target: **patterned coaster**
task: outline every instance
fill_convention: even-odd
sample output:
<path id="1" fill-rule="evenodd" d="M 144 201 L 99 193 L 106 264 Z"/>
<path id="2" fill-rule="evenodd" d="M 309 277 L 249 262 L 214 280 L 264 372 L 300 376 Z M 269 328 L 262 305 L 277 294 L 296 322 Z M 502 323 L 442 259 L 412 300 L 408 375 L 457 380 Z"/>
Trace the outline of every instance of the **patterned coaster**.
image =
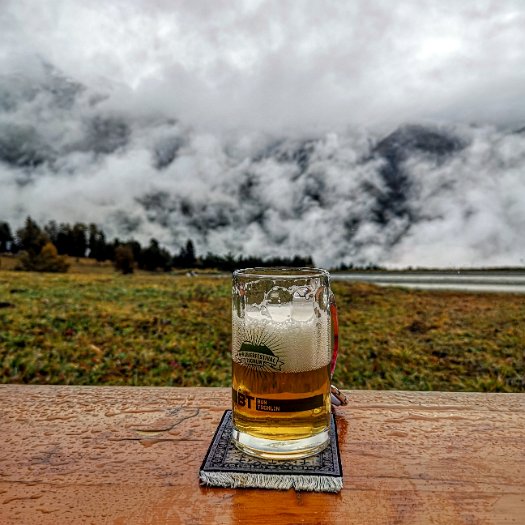
<path id="1" fill-rule="evenodd" d="M 328 492 L 339 492 L 342 487 L 342 473 L 336 427 L 333 414 L 331 418 L 331 440 L 329 446 L 317 455 L 302 459 L 285 461 L 281 460 L 262 460 L 247 455 L 238 450 L 233 444 L 231 439 L 232 425 L 232 415 L 231 410 L 227 410 L 224 414 L 209 448 L 199 473 L 202 485 L 237 488 L 293 489 L 298 490 Z"/>

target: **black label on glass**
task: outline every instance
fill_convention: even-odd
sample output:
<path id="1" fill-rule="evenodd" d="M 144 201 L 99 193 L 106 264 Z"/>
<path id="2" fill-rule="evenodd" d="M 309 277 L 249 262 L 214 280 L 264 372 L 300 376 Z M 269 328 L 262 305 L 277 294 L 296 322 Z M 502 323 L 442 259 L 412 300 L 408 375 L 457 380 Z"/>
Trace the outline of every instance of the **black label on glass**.
<path id="1" fill-rule="evenodd" d="M 298 412 L 316 409 L 322 407 L 324 403 L 322 394 L 298 399 L 273 399 L 257 397 L 242 393 L 232 389 L 233 402 L 241 407 L 245 407 L 263 412 Z"/>

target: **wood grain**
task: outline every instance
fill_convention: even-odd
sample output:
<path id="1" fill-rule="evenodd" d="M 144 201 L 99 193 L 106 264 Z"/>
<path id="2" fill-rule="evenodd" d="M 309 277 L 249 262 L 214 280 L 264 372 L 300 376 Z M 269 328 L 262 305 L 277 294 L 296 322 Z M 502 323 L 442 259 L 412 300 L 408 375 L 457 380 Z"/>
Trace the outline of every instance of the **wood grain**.
<path id="1" fill-rule="evenodd" d="M 67 387 L 0 385 L 0 524 L 93 524 L 261 523 L 265 525 L 286 523 L 377 524 L 525 524 L 525 394 L 438 393 L 349 391 L 350 404 L 336 410 L 344 475 L 344 488 L 340 495 L 270 491 L 205 488 L 199 486 L 198 471 L 217 424 L 230 402 L 230 389 L 185 388 Z"/>

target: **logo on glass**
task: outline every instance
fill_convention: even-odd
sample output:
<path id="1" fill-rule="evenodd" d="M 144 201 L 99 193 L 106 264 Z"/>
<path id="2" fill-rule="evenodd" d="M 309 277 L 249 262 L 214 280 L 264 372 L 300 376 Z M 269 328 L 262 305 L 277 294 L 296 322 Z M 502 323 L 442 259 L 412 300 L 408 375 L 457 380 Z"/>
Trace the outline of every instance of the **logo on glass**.
<path id="1" fill-rule="evenodd" d="M 253 343 L 248 341 L 244 341 L 241 346 L 237 355 L 237 359 L 239 363 L 250 368 L 252 368 L 263 371 L 280 371 L 284 362 L 269 349 L 266 345 Z"/>

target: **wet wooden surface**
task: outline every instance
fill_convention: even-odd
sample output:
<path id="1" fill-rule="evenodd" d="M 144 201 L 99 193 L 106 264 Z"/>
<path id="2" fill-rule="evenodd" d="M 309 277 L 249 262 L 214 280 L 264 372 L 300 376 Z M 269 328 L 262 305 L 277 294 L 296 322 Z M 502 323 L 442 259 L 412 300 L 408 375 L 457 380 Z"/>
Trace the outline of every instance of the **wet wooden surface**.
<path id="1" fill-rule="evenodd" d="M 286 523 L 375 524 L 525 524 L 525 394 L 480 394 L 350 391 L 350 405 L 336 410 L 344 475 L 344 488 L 340 495 L 270 491 L 205 488 L 199 486 L 198 471 L 217 424 L 230 402 L 229 389 L 171 388 L 60 387 L 0 385 L 0 524 L 92 524 L 262 523 L 266 525 Z"/>

